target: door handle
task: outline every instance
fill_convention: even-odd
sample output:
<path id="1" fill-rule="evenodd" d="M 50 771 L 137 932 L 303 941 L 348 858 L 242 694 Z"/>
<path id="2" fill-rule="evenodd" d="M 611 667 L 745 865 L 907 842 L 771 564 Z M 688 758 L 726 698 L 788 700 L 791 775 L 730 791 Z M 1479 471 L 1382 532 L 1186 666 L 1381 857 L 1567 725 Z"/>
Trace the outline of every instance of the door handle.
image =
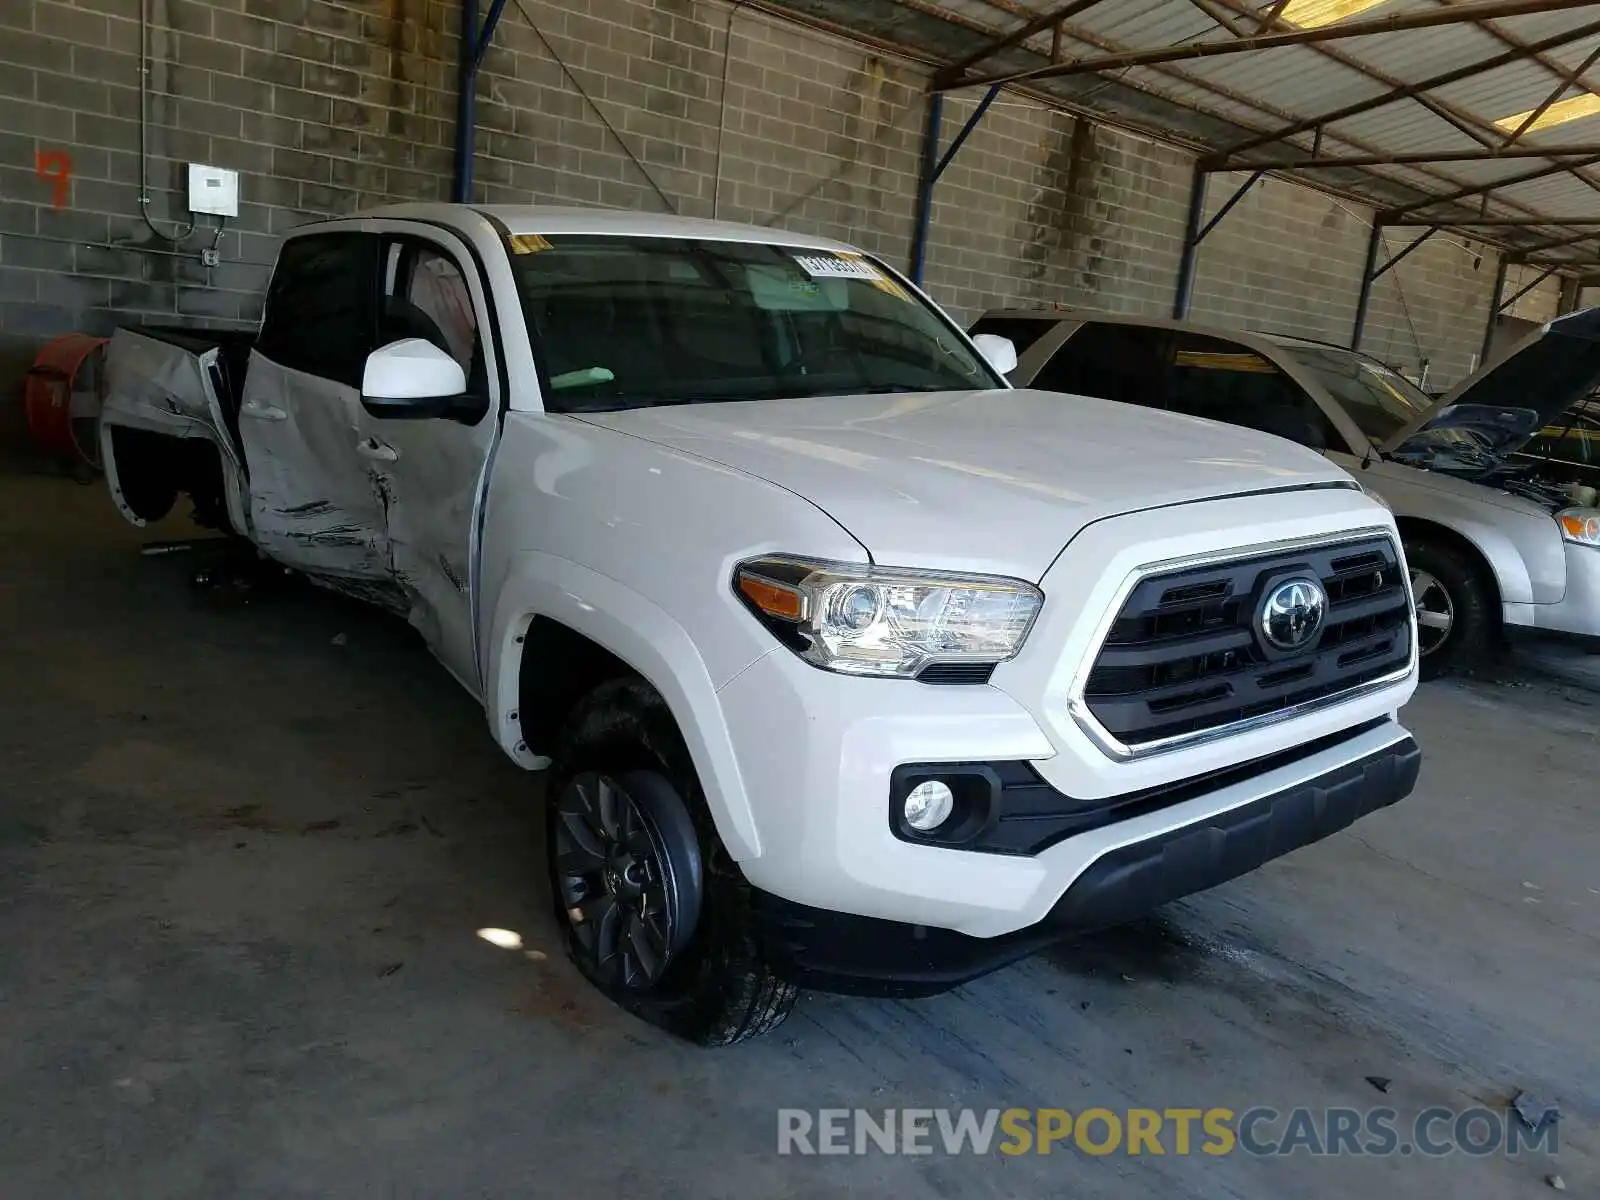
<path id="1" fill-rule="evenodd" d="M 400 455 L 398 450 L 391 446 L 370 438 L 357 443 L 357 450 L 362 456 L 371 460 L 383 462 L 392 462 L 397 461 Z"/>
<path id="2" fill-rule="evenodd" d="M 247 401 L 241 405 L 241 415 L 263 420 L 278 421 L 287 420 L 288 414 L 284 409 L 264 404 L 258 401 Z"/>

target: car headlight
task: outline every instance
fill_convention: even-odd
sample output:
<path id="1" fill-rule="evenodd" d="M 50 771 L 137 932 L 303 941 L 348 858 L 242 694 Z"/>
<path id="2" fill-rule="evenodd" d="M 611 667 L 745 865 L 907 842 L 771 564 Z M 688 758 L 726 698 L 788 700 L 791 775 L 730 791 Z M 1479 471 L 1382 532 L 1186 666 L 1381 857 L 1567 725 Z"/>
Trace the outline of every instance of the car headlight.
<path id="1" fill-rule="evenodd" d="M 1600 547 L 1600 510 L 1587 508 L 1572 508 L 1556 513 L 1556 519 L 1562 531 L 1563 538 L 1569 542 Z"/>
<path id="2" fill-rule="evenodd" d="M 997 664 L 1013 657 L 1023 644 L 1043 601 L 1039 589 L 1024 581 L 990 576 L 936 573 L 809 560 L 785 556 L 768 556 L 739 563 L 734 580 L 736 592 L 782 641 L 807 661 L 831 671 L 866 676 L 913 677 L 933 663 Z"/>

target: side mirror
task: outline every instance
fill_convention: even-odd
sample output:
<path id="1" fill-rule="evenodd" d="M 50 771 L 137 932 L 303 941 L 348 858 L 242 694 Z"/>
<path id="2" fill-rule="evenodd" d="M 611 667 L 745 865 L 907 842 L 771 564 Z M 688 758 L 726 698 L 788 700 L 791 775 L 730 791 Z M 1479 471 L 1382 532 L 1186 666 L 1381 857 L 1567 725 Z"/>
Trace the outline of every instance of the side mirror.
<path id="1" fill-rule="evenodd" d="M 1014 343 L 1008 338 L 994 334 L 977 334 L 972 339 L 974 345 L 990 366 L 1003 375 L 1008 375 L 1018 367 L 1018 356 Z"/>
<path id="2" fill-rule="evenodd" d="M 462 398 L 467 388 L 465 372 L 453 357 L 426 340 L 414 338 L 393 342 L 374 351 L 366 358 L 362 382 L 362 404 L 374 416 L 397 418 L 424 418 L 444 415 Z"/>

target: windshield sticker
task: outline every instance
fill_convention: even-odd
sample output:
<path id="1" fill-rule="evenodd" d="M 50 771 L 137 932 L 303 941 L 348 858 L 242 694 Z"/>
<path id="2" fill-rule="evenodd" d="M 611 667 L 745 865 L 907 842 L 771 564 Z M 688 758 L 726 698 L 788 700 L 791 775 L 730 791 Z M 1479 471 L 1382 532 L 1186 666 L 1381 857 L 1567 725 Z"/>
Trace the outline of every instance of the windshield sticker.
<path id="1" fill-rule="evenodd" d="M 536 234 L 515 234 L 508 239 L 513 253 L 520 255 L 531 254 L 552 249 L 552 243 L 542 235 Z"/>
<path id="2" fill-rule="evenodd" d="M 856 279 L 871 282 L 879 281 L 884 277 L 873 265 L 863 260 L 832 255 L 795 255 L 796 264 L 814 279 L 829 278 Z"/>

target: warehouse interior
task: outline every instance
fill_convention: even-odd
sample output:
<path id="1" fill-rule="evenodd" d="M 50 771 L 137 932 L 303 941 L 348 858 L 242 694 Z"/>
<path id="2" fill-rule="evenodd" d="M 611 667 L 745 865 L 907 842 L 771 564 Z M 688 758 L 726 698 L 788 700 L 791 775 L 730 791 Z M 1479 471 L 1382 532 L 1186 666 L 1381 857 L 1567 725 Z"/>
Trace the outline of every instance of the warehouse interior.
<path id="1" fill-rule="evenodd" d="M 129 528 L 108 499 L 93 438 L 32 407 L 43 346 L 72 334 L 72 368 L 124 325 L 255 330 L 283 234 L 307 222 L 404 202 L 581 206 L 705 218 L 839 240 L 902 272 L 965 329 L 987 311 L 1027 308 L 1175 319 L 1355 348 L 1437 398 L 1550 322 L 1600 301 L 1600 5 L 1553 0 L 0 0 L 0 603 L 0 1046 L 0 1191 L 9 1197 L 653 1194 L 824 1197 L 883 1187 L 908 1196 L 1132 1195 L 1348 1197 L 1381 1189 L 1475 1197 L 1600 1188 L 1594 1011 L 1600 1002 L 1598 662 L 1591 648 L 1517 651 L 1479 674 L 1424 683 L 1402 714 L 1426 755 L 1422 782 L 1408 801 L 1247 876 L 927 1001 L 809 995 L 774 1036 L 716 1053 L 681 1044 L 606 1003 L 562 957 L 540 853 L 539 782 L 497 753 L 477 710 L 402 621 L 288 579 L 209 586 L 186 515 Z M 779 1109 L 1289 1109 L 1516 1114 L 1519 1100 L 1559 1113 L 1559 1150 L 1337 1155 L 1102 1154 L 789 1156 L 778 1151 Z M 208 212 L 197 187 L 237 191 Z"/>

